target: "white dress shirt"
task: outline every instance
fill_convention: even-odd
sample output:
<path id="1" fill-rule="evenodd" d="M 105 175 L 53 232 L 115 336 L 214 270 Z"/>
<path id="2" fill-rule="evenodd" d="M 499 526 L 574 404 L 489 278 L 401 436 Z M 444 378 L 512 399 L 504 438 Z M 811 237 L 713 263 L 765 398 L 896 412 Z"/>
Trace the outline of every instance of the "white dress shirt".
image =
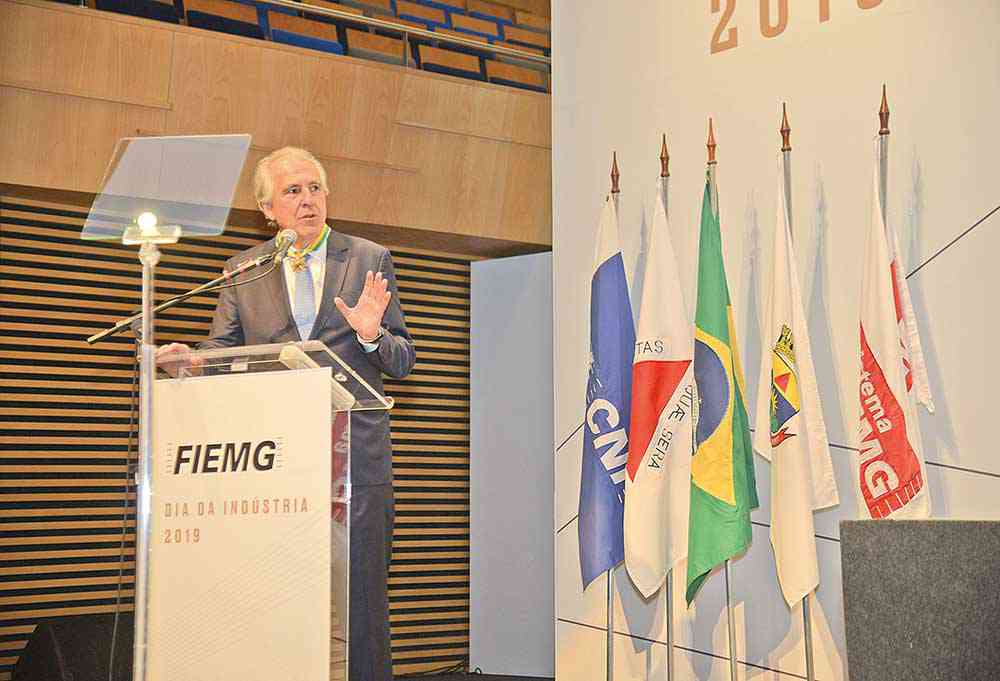
<path id="1" fill-rule="evenodd" d="M 321 305 L 325 274 L 325 268 L 327 256 L 327 244 L 329 240 L 329 234 L 322 244 L 308 254 L 307 262 L 312 276 L 314 291 L 314 297 L 317 316 Z M 292 257 L 286 257 L 283 261 L 283 271 L 288 292 L 290 308 L 295 309 L 296 274 L 292 266 Z M 365 352 L 374 352 L 378 347 L 378 343 L 368 343 L 363 341 L 360 336 L 356 334 L 358 341 L 362 346 Z"/>
<path id="2" fill-rule="evenodd" d="M 321 304 L 324 281 L 328 238 L 317 248 L 308 254 L 308 266 L 311 272 L 314 290 L 314 297 L 317 315 Z M 296 275 L 292 265 L 293 259 L 290 254 L 282 262 L 291 309 L 295 309 Z"/>

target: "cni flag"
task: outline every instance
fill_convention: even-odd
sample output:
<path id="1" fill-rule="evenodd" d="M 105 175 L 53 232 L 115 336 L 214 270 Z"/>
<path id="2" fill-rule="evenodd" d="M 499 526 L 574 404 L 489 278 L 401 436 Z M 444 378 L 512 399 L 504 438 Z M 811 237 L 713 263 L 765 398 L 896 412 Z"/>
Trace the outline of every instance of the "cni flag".
<path id="1" fill-rule="evenodd" d="M 687 554 L 688 516 L 694 387 L 692 360 L 692 334 L 669 233 L 667 216 L 662 198 L 663 182 L 661 177 L 652 220 L 637 326 L 634 363 L 632 370 L 632 407 L 624 518 L 625 563 L 632 582 L 645 598 L 651 597 L 664 581 L 666 572 Z"/>
<path id="2" fill-rule="evenodd" d="M 698 282 L 695 324 L 694 370 L 698 400 L 695 428 L 695 453 L 692 464 L 686 600 L 689 606 L 711 569 L 748 548 L 752 537 L 750 513 L 758 504 L 748 419 L 744 402 L 744 388 L 732 311 L 722 254 L 720 227 L 714 183 L 710 173 L 704 189 L 699 248 Z"/>
<path id="3" fill-rule="evenodd" d="M 771 538 L 779 582 L 789 608 L 818 586 L 819 574 L 812 512 L 839 503 L 824 419 L 822 414 L 798 279 L 784 189 L 783 161 L 779 160 L 777 214 L 775 230 L 771 287 L 763 309 L 765 343 L 771 343 L 771 351 L 763 355 L 759 375 L 754 442 L 756 451 L 771 462 Z"/>
<path id="4" fill-rule="evenodd" d="M 858 483 L 861 491 L 861 514 L 873 518 L 918 519 L 930 516 L 930 503 L 915 411 L 908 394 L 913 380 L 907 342 L 912 342 L 916 335 L 909 335 L 906 308 L 912 313 L 907 292 L 905 307 L 900 292 L 907 284 L 898 274 L 898 262 L 890 249 L 880 203 L 876 163 L 872 209 L 864 263 L 860 311 L 860 347 L 861 369 L 859 385 L 860 414 Z M 919 343 L 910 345 L 911 351 L 919 347 Z M 922 352 L 919 362 L 923 366 Z"/>
<path id="5" fill-rule="evenodd" d="M 609 198 L 603 207 L 598 230 L 594 270 L 591 286 L 590 315 L 590 368 L 587 386 L 578 527 L 579 551 L 584 589 L 600 574 L 621 562 L 624 558 L 623 535 L 623 516 L 632 376 L 631 368 L 635 342 L 635 335 L 623 260 L 619 242 L 617 207 L 615 198 Z"/>

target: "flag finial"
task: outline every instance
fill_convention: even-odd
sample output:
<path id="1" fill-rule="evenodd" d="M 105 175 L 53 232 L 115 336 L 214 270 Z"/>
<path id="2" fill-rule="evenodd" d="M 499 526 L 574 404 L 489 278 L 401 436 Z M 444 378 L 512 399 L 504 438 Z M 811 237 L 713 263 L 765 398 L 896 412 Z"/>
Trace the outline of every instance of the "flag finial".
<path id="1" fill-rule="evenodd" d="M 668 152 L 665 133 L 663 133 L 660 157 L 661 167 L 661 171 L 660 176 L 664 178 L 669 177 L 669 154 Z"/>
<path id="2" fill-rule="evenodd" d="M 782 108 L 782 118 L 780 132 L 782 139 L 782 145 L 781 150 L 784 152 L 791 150 L 790 137 L 791 130 L 787 115 L 786 103 L 783 103 Z"/>
<path id="3" fill-rule="evenodd" d="M 717 163 L 716 158 L 716 141 L 714 135 L 713 121 L 711 117 L 709 119 L 709 129 L 707 145 L 708 153 L 708 164 L 713 165 Z"/>
<path id="4" fill-rule="evenodd" d="M 887 135 L 890 133 L 888 125 L 889 111 L 886 94 L 886 85 L 883 83 L 881 105 L 879 111 L 879 116 L 880 124 L 879 135 Z"/>
<path id="5" fill-rule="evenodd" d="M 616 152 L 613 152 L 613 161 L 610 175 L 611 179 L 611 193 L 614 194 L 620 193 L 619 182 L 620 173 L 619 172 L 616 156 Z"/>

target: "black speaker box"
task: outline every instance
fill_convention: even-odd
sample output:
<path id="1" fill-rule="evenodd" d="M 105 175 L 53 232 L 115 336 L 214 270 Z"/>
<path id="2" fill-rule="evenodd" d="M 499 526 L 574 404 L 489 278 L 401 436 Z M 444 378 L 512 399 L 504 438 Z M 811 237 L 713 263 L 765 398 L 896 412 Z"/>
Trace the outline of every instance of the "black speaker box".
<path id="1" fill-rule="evenodd" d="M 114 620 L 114 614 L 66 617 L 46 620 L 39 623 L 19 658 L 12 675 L 13 681 L 108 681 Z M 134 622 L 132 613 L 120 613 L 115 644 L 114 666 L 111 676 L 112 681 L 132 681 L 132 652 L 134 637 Z"/>

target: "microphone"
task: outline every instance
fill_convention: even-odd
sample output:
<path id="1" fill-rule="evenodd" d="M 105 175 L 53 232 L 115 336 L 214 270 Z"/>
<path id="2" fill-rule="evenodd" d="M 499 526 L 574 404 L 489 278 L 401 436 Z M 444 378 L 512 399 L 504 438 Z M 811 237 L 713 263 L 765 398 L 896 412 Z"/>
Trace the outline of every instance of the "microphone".
<path id="1" fill-rule="evenodd" d="M 294 244 L 298 237 L 294 230 L 286 228 L 280 231 L 276 237 L 274 255 L 273 261 L 277 264 L 281 263 L 285 257 L 290 247 Z"/>

